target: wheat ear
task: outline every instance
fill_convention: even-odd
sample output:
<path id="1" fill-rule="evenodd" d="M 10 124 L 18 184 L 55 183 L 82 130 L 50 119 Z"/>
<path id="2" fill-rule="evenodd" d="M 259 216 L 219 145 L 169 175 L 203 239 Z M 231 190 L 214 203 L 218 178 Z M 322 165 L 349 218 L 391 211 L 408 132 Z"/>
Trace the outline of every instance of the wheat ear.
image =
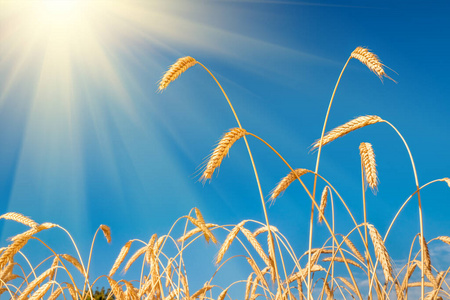
<path id="1" fill-rule="evenodd" d="M 85 275 L 84 269 L 83 268 L 79 261 L 74 257 L 68 254 L 62 254 L 61 257 L 62 257 L 69 262 L 79 270 L 82 275 Z"/>
<path id="2" fill-rule="evenodd" d="M 279 197 L 280 194 L 285 191 L 290 184 L 299 177 L 311 171 L 306 169 L 299 168 L 292 171 L 280 181 L 277 185 L 271 192 L 271 199 L 273 203 L 277 197 Z"/>
<path id="3" fill-rule="evenodd" d="M 193 299 L 197 298 L 201 295 L 205 293 L 214 287 L 210 285 L 209 286 L 206 282 L 205 286 L 204 286 L 193 294 L 191 295 L 191 299 Z"/>
<path id="4" fill-rule="evenodd" d="M 202 232 L 202 230 L 198 227 L 191 230 L 178 239 L 177 242 L 181 243 L 188 239 L 197 233 Z M 205 224 L 205 225 L 208 229 L 212 227 L 219 227 L 219 225 L 210 223 Z"/>
<path id="5" fill-rule="evenodd" d="M 436 239 L 441 241 L 445 243 L 450 245 L 450 237 L 448 236 L 440 236 L 436 238 Z"/>
<path id="6" fill-rule="evenodd" d="M 137 290 L 129 281 L 123 280 L 123 281 L 125 284 L 127 289 L 125 293 L 125 299 L 134 300 L 139 300 L 138 296 L 137 295 Z"/>
<path id="7" fill-rule="evenodd" d="M 253 232 L 253 236 L 256 237 L 261 234 L 268 231 L 268 229 L 267 225 L 265 225 L 261 227 L 260 228 Z M 273 232 L 279 232 L 277 228 L 274 226 L 270 225 L 270 230 Z"/>
<path id="8" fill-rule="evenodd" d="M 165 73 L 159 83 L 159 88 L 158 86 L 159 91 L 162 91 L 167 88 L 167 87 L 170 83 L 176 79 L 184 72 L 188 69 L 196 64 L 197 62 L 195 59 L 189 56 L 187 56 L 177 60 L 174 64 L 170 66 L 169 70 Z"/>
<path id="9" fill-rule="evenodd" d="M 208 243 L 210 239 L 211 239 L 215 245 L 217 242 L 217 240 L 210 230 L 209 230 L 204 222 L 202 223 L 196 219 L 192 218 L 194 217 L 187 216 L 188 219 L 203 232 L 205 238 Z"/>
<path id="10" fill-rule="evenodd" d="M 0 216 L 0 219 L 4 219 L 11 220 L 18 222 L 30 227 L 35 227 L 39 224 L 29 218 L 19 213 L 11 212 L 8 213 L 6 213 Z"/>
<path id="11" fill-rule="evenodd" d="M 157 233 L 153 234 L 148 243 L 146 247 L 145 260 L 149 265 L 151 261 L 153 256 L 154 256 L 153 248 L 157 237 Z"/>
<path id="12" fill-rule="evenodd" d="M 384 120 L 377 116 L 367 115 L 369 116 L 361 116 L 354 119 L 330 131 L 323 137 L 322 146 L 327 144 L 353 131 L 369 125 L 371 125 L 379 122 L 383 122 Z M 313 144 L 313 148 L 318 148 L 320 144 L 320 140 L 318 140 Z"/>
<path id="13" fill-rule="evenodd" d="M 327 296 L 327 300 L 332 300 L 334 299 L 332 290 L 330 288 L 327 281 L 324 281 L 324 287 L 325 293 Z"/>
<path id="14" fill-rule="evenodd" d="M 376 165 L 374 152 L 371 144 L 369 143 L 363 142 L 362 144 L 361 142 L 359 149 L 360 149 L 360 153 L 362 164 L 363 164 L 366 181 L 370 187 L 374 192 L 377 188 L 378 182 Z"/>
<path id="15" fill-rule="evenodd" d="M 107 243 L 111 243 L 111 231 L 109 226 L 101 224 L 103 225 L 100 225 L 100 229 L 101 229 L 107 241 Z"/>
<path id="16" fill-rule="evenodd" d="M 308 273 L 308 268 L 306 267 L 288 277 L 287 282 L 288 284 L 294 282 L 292 281 L 300 280 L 304 280 Z M 311 268 L 310 272 L 313 273 L 319 271 L 326 271 L 322 266 L 318 265 L 312 265 Z"/>
<path id="17" fill-rule="evenodd" d="M 223 290 L 217 299 L 218 300 L 224 300 L 226 296 L 228 289 L 229 288 L 227 288 Z"/>
<path id="18" fill-rule="evenodd" d="M 147 248 L 147 246 L 144 246 L 137 250 L 130 258 L 127 262 L 123 270 L 124 273 L 127 272 L 130 267 L 139 257 L 140 256 L 146 252 Z"/>
<path id="19" fill-rule="evenodd" d="M 441 180 L 441 181 L 446 182 L 450 188 L 450 178 L 444 178 L 442 179 Z"/>
<path id="20" fill-rule="evenodd" d="M 362 270 L 364 270 L 360 264 L 355 261 L 351 259 L 339 257 L 335 256 L 337 257 L 331 258 L 333 257 L 327 257 L 323 259 L 322 260 L 322 261 L 327 262 L 340 262 L 345 263 L 345 262 L 352 265 L 357 267 L 361 269 Z"/>
<path id="21" fill-rule="evenodd" d="M 241 228 L 242 227 L 238 224 L 230 231 L 220 249 L 217 255 L 216 262 L 216 264 L 219 264 L 223 258 L 224 255 L 229 248 L 234 239 L 235 239 Z"/>
<path id="22" fill-rule="evenodd" d="M 429 280 L 433 285 L 435 287 L 437 286 L 437 282 L 436 279 L 432 273 L 432 268 L 430 255 L 426 240 L 423 236 L 419 234 L 419 239 L 421 243 L 421 247 L 424 255 L 423 254 L 424 263 L 423 261 L 424 272 L 427 277 Z"/>
<path id="23" fill-rule="evenodd" d="M 362 255 L 356 247 L 351 241 L 349 238 L 345 238 L 344 240 L 345 244 L 349 247 L 355 256 L 362 262 L 364 262 L 364 259 Z"/>
<path id="24" fill-rule="evenodd" d="M 8 246 L 1 254 L 0 259 L 0 269 L 4 267 L 14 256 L 18 251 L 24 247 L 32 236 L 33 235 L 43 230 L 51 228 L 57 225 L 50 223 L 44 223 L 32 228 L 27 231 L 12 238 L 13 243 Z"/>
<path id="25" fill-rule="evenodd" d="M 132 241 L 128 241 L 122 248 L 113 266 L 110 271 L 108 276 L 111 277 L 113 276 L 118 269 L 120 265 L 123 261 L 128 253 L 132 243 Z M 111 288 L 113 288 L 112 286 Z"/>
<path id="26" fill-rule="evenodd" d="M 319 213 L 318 222 L 320 223 L 323 221 L 325 210 L 327 203 L 329 187 L 327 185 L 323 190 L 321 197 L 320 207 L 319 208 Z"/>
<path id="27" fill-rule="evenodd" d="M 42 298 L 47 292 L 51 286 L 51 285 L 55 283 L 55 281 L 49 281 L 40 287 L 29 299 L 30 300 L 38 300 Z"/>
<path id="28" fill-rule="evenodd" d="M 393 273 L 389 255 L 387 251 L 383 242 L 383 240 L 378 232 L 374 226 L 370 224 L 368 224 L 369 232 L 372 242 L 374 246 L 376 256 L 380 262 L 382 266 L 383 271 L 386 281 L 390 281 L 393 280 L 392 271 Z"/>
<path id="29" fill-rule="evenodd" d="M 242 137 L 247 134 L 246 130 L 239 128 L 233 128 L 223 136 L 214 150 L 211 156 L 201 177 L 201 180 L 204 181 L 211 178 L 215 170 L 215 169 L 219 167 L 223 159 L 228 153 L 230 149 L 235 142 Z"/>
<path id="30" fill-rule="evenodd" d="M 263 260 L 266 264 L 268 267 L 271 264 L 261 245 L 260 244 L 251 232 L 251 231 L 243 227 L 241 227 L 241 231 Z"/>
<path id="31" fill-rule="evenodd" d="M 60 287 L 59 287 L 55 290 L 54 290 L 47 300 L 56 300 L 60 295 L 63 291 L 64 290 Z"/>
<path id="32" fill-rule="evenodd" d="M 110 285 L 112 291 L 116 299 L 124 299 L 123 295 L 123 291 L 119 284 L 113 279 L 109 277 L 107 277 L 107 279 Z"/>
<path id="33" fill-rule="evenodd" d="M 356 294 L 358 294 L 356 289 L 354 285 L 347 280 L 346 278 L 342 277 L 337 277 L 335 278 L 339 278 L 350 290 Z"/>
<path id="34" fill-rule="evenodd" d="M 358 47 L 351 53 L 351 57 L 357 59 L 362 63 L 365 65 L 381 79 L 382 79 L 383 76 L 392 80 L 395 82 L 393 79 L 386 75 L 386 74 L 383 68 L 383 65 L 379 59 L 377 55 L 371 52 L 366 48 L 362 47 Z"/>
<path id="35" fill-rule="evenodd" d="M 52 267 L 44 272 L 38 277 L 28 284 L 27 288 L 25 289 L 17 299 L 18 300 L 23 300 L 28 298 L 28 296 L 35 287 L 39 285 L 48 277 L 54 272 L 54 269 Z"/>

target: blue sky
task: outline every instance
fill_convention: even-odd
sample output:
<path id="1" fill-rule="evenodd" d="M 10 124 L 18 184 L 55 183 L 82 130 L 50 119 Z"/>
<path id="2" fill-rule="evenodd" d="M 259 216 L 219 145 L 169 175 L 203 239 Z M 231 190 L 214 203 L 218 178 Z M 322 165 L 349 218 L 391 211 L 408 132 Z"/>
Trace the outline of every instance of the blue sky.
<path id="1" fill-rule="evenodd" d="M 309 148 L 320 135 L 329 99 L 341 70 L 351 52 L 358 46 L 369 47 L 389 69 L 385 70 L 397 83 L 386 79 L 382 82 L 360 62 L 352 60 L 342 78 L 327 128 L 331 129 L 360 115 L 377 115 L 393 123 L 403 135 L 411 148 L 421 184 L 449 175 L 450 58 L 450 5 L 444 1 L 311 1 L 184 1 L 103 1 L 101 9 L 94 4 L 67 17 L 69 24 L 61 17 L 66 12 L 45 8 L 46 18 L 35 14 L 35 5 L 44 6 L 44 1 L 0 1 L 0 214 L 14 210 L 41 222 L 57 223 L 69 230 L 84 253 L 88 251 L 92 235 L 101 223 L 112 228 L 113 245 L 99 242 L 97 250 L 104 258 L 93 263 L 93 274 L 103 274 L 112 264 L 122 245 L 132 238 L 149 239 L 153 233 L 165 234 L 176 219 L 188 213 L 191 208 L 198 207 L 208 222 L 234 225 L 245 219 L 264 220 L 257 188 L 243 141 L 238 141 L 211 182 L 204 185 L 198 182 L 198 169 L 223 133 L 237 125 L 218 87 L 200 66 L 192 67 L 162 93 L 157 93 L 157 82 L 168 67 L 180 57 L 189 55 L 206 65 L 220 81 L 235 107 L 244 128 L 268 141 L 296 168 L 314 169 L 316 156 Z M 361 142 L 372 142 L 377 159 L 380 184 L 376 196 L 368 190 L 368 218 L 383 234 L 399 207 L 415 188 L 411 164 L 399 137 L 385 124 L 377 124 L 353 133 L 324 147 L 319 172 L 332 182 L 349 204 L 356 217 L 362 222 L 360 157 L 358 147 Z M 306 250 L 310 202 L 297 182 L 269 210 L 269 218 L 302 253 Z M 441 182 L 426 188 L 422 194 L 426 239 L 449 234 L 450 188 Z M 419 230 L 416 197 L 400 217 L 387 244 L 395 259 L 400 260 L 407 256 L 412 238 Z M 288 171 L 286 166 L 263 145 L 254 139 L 249 138 L 265 196 Z M 2 220 L 0 227 L 2 241 L 24 229 Z M 339 226 L 343 233 L 352 228 L 345 212 L 336 204 Z M 320 245 L 326 233 L 324 226 L 318 225 L 316 244 Z M 48 235 L 49 242 L 64 248 L 59 237 Z M 217 246 L 206 246 L 212 254 L 206 261 L 212 261 Z M 449 261 L 435 262 L 446 267 Z"/>

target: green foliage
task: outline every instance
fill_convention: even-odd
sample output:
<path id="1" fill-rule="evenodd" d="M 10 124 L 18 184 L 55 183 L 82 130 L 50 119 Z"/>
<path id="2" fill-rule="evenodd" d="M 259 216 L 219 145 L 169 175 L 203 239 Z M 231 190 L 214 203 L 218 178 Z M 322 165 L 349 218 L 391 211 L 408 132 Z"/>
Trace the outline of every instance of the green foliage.
<path id="1" fill-rule="evenodd" d="M 105 287 L 102 287 L 100 291 L 98 287 L 97 287 L 95 291 L 93 293 L 93 298 L 91 298 L 88 291 L 86 291 L 86 294 L 89 295 L 86 299 L 89 300 L 102 300 L 111 299 L 115 299 L 114 295 L 111 293 L 111 289 L 109 288 L 105 290 Z"/>

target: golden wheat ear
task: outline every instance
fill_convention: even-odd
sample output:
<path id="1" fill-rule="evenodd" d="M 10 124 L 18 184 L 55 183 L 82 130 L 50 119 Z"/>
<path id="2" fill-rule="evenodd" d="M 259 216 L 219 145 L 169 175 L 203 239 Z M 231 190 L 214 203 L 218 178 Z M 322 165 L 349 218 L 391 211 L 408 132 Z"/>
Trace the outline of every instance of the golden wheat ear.
<path id="1" fill-rule="evenodd" d="M 371 115 L 367 116 L 361 116 L 354 119 L 332 130 L 325 135 L 322 140 L 322 146 L 323 146 L 349 133 L 353 131 L 369 125 L 385 121 L 377 116 Z M 319 138 L 313 145 L 313 150 L 319 147 L 321 142 Z"/>
<path id="2" fill-rule="evenodd" d="M 271 192 L 270 201 L 271 199 L 272 204 L 274 203 L 276 198 L 280 196 L 288 187 L 294 180 L 311 171 L 306 169 L 305 169 L 300 168 L 293 171 L 292 171 L 286 176 L 282 179 L 280 181 L 277 185 Z"/>
<path id="3" fill-rule="evenodd" d="M 376 165 L 374 152 L 371 144 L 363 142 L 364 143 L 361 143 L 359 148 L 360 150 L 360 154 L 366 180 L 367 183 L 374 192 L 376 191 L 378 184 Z"/>
<path id="4" fill-rule="evenodd" d="M 373 72 L 382 80 L 383 76 L 393 81 L 393 82 L 397 82 L 396 81 L 389 77 L 385 72 L 383 68 L 384 65 L 381 62 L 377 55 L 371 52 L 366 48 L 362 47 L 357 47 L 351 54 L 351 58 L 354 58 L 358 60 L 365 65 Z"/>
<path id="5" fill-rule="evenodd" d="M 390 258 L 380 234 L 374 226 L 370 224 L 368 224 L 369 232 L 372 242 L 374 246 L 375 254 L 378 260 L 380 261 L 386 281 L 393 281 L 393 271 Z"/>
<path id="6" fill-rule="evenodd" d="M 170 83 L 176 79 L 184 72 L 188 69 L 198 63 L 197 62 L 193 57 L 187 56 L 177 60 L 174 64 L 170 66 L 169 70 L 164 74 L 162 78 L 159 82 L 158 91 L 162 91 L 167 88 L 167 87 Z"/>
<path id="7" fill-rule="evenodd" d="M 214 173 L 215 169 L 219 167 L 223 159 L 228 153 L 233 144 L 238 140 L 247 134 L 247 131 L 241 128 L 233 128 L 223 136 L 216 147 L 211 155 L 204 171 L 200 179 L 200 180 L 204 182 L 212 177 L 213 173 Z"/>

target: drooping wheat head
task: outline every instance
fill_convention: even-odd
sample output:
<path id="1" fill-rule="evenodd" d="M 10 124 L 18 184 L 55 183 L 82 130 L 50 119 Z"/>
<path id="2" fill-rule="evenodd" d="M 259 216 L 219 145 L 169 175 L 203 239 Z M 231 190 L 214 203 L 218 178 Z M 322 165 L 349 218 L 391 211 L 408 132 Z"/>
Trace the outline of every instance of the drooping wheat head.
<path id="1" fill-rule="evenodd" d="M 351 53 L 351 57 L 357 59 L 362 63 L 365 65 L 381 79 L 382 79 L 383 76 L 388 78 L 392 80 L 393 79 L 388 76 L 387 76 L 383 68 L 383 65 L 379 59 L 377 55 L 371 52 L 366 48 L 362 47 L 358 47 Z"/>
<path id="2" fill-rule="evenodd" d="M 108 243 L 111 243 L 111 231 L 109 226 L 101 224 L 103 225 L 100 225 L 100 229 L 101 229 Z"/>
<path id="3" fill-rule="evenodd" d="M 234 128 L 225 133 L 221 139 L 211 155 L 204 171 L 201 177 L 201 179 L 203 182 L 211 178 L 215 170 L 215 169 L 219 167 L 223 159 L 228 153 L 233 144 L 242 137 L 247 134 L 246 130 L 239 128 Z"/>
<path id="4" fill-rule="evenodd" d="M 187 56 L 177 60 L 174 64 L 170 66 L 169 70 L 165 73 L 159 83 L 159 88 L 158 86 L 159 91 L 162 91 L 167 88 L 168 85 L 176 79 L 184 72 L 188 69 L 196 64 L 197 62 L 195 59 L 189 56 Z"/>
<path id="5" fill-rule="evenodd" d="M 277 197 L 286 190 L 291 183 L 299 177 L 300 177 L 309 172 L 312 172 L 309 170 L 300 168 L 293 171 L 292 171 L 286 176 L 282 179 L 280 181 L 275 188 L 271 191 L 271 195 L 270 198 L 272 202 L 273 203 Z"/>
<path id="6" fill-rule="evenodd" d="M 69 262 L 78 269 L 79 272 L 83 275 L 85 275 L 85 273 L 83 268 L 80 262 L 74 257 L 68 254 L 62 254 L 60 256 Z"/>
<path id="7" fill-rule="evenodd" d="M 224 254 L 226 253 L 234 239 L 235 239 L 240 230 L 242 225 L 238 224 L 230 231 L 222 245 L 217 255 L 216 262 L 216 264 L 219 264 L 223 258 Z"/>
<path id="8" fill-rule="evenodd" d="M 375 254 L 380 263 L 381 264 L 386 281 L 388 282 L 393 280 L 393 276 L 392 274 L 393 272 L 391 263 L 389 255 L 385 247 L 383 240 L 381 236 L 373 225 L 369 224 L 368 223 L 369 232 L 372 242 L 374 246 Z"/>
<path id="9" fill-rule="evenodd" d="M 367 183 L 374 192 L 377 188 L 378 184 L 377 172 L 374 152 L 371 144 L 369 143 L 365 142 L 361 143 L 359 148 L 360 150 L 360 154 L 362 163 L 364 170 L 365 178 Z"/>
<path id="10" fill-rule="evenodd" d="M 6 213 L 0 216 L 0 219 L 4 219 L 11 220 L 18 222 L 30 227 L 37 227 L 38 225 L 39 224 L 29 218 L 19 213 L 13 212 L 8 212 L 10 213 Z"/>
<path id="11" fill-rule="evenodd" d="M 361 116 L 354 119 L 330 131 L 323 137 L 322 146 L 323 146 L 349 133 L 353 131 L 364 127 L 370 125 L 380 122 L 383 122 L 384 120 L 377 116 L 367 115 L 369 116 Z M 320 139 L 313 144 L 313 148 L 318 148 L 320 144 Z"/>
<path id="12" fill-rule="evenodd" d="M 132 242 L 133 241 L 128 241 L 122 248 L 111 269 L 108 276 L 111 277 L 113 276 L 118 269 L 128 253 L 130 249 Z"/>
<path id="13" fill-rule="evenodd" d="M 329 187 L 327 185 L 323 190 L 321 197 L 321 200 L 319 209 L 319 213 L 318 222 L 320 223 L 323 221 L 325 210 L 327 204 L 328 194 Z"/>

